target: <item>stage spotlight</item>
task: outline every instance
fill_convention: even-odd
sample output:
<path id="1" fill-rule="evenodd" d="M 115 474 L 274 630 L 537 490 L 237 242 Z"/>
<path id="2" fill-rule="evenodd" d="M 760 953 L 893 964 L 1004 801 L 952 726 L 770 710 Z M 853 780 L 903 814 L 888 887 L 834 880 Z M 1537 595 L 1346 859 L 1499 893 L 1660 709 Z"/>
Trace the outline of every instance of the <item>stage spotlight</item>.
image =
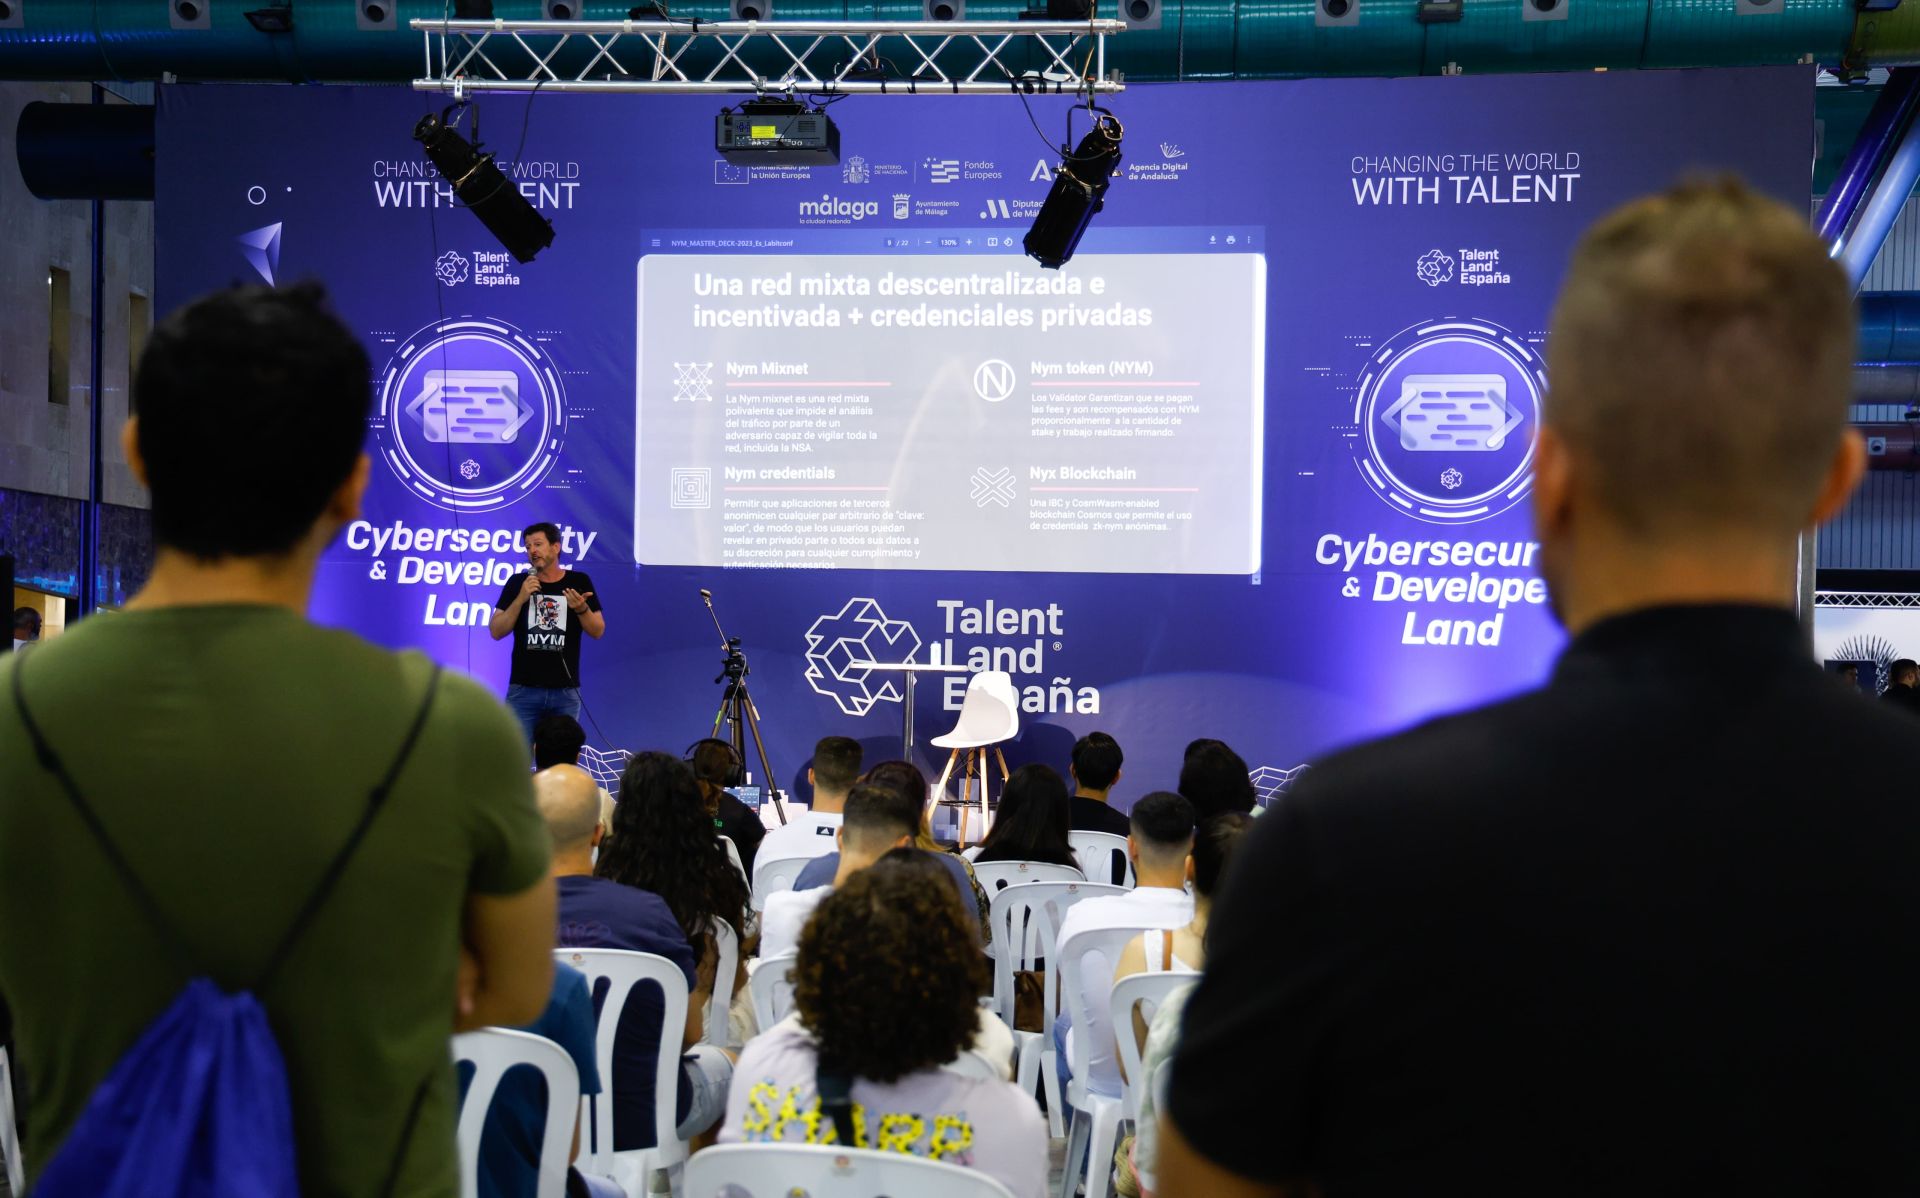
<path id="1" fill-rule="evenodd" d="M 1064 159 L 1055 174 L 1053 185 L 1023 243 L 1026 253 L 1048 268 L 1057 268 L 1070 259 L 1093 216 L 1101 210 L 1112 174 L 1121 158 L 1122 125 L 1111 114 L 1101 111 L 1074 153 Z"/>
<path id="2" fill-rule="evenodd" d="M 448 182 L 460 203 L 472 210 L 482 223 L 519 262 L 529 262 L 554 239 L 553 227 L 512 184 L 495 163 L 493 155 L 470 143 L 445 121 L 450 108 L 437 116 L 430 113 L 418 122 L 413 133 L 442 178 Z"/>

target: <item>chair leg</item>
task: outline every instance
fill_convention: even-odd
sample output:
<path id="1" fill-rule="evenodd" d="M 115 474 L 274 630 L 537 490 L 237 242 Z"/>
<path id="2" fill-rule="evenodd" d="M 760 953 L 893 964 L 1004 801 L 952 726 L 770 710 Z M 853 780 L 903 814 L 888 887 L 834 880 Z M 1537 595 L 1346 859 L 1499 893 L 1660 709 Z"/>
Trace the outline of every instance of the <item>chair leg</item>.
<path id="1" fill-rule="evenodd" d="M 1081 1156 L 1086 1149 L 1091 1136 L 1092 1122 L 1089 1111 L 1076 1111 L 1069 1132 L 1057 1198 L 1073 1198 L 1078 1182 L 1082 1175 Z"/>
<path id="2" fill-rule="evenodd" d="M 958 848 L 964 850 L 967 846 L 967 816 L 969 809 L 968 804 L 970 800 L 972 779 L 972 753 L 969 749 L 963 771 L 960 813 L 960 825 L 958 839 Z"/>
<path id="3" fill-rule="evenodd" d="M 981 778 L 980 807 L 984 829 L 990 830 L 992 819 L 988 794 L 988 764 L 985 747 L 980 752 L 980 774 Z M 1003 790 L 1006 777 L 1003 764 Z"/>
<path id="4" fill-rule="evenodd" d="M 1093 1114 L 1088 1161 L 1085 1198 L 1112 1198 L 1111 1182 L 1121 1114 L 1118 1102 L 1102 1102 L 1098 1103 Z"/>
<path id="5" fill-rule="evenodd" d="M 1066 1133 L 1062 1112 L 1064 1108 L 1064 1097 L 1060 1091 L 1053 1049 L 1049 1046 L 1042 1048 L 1040 1055 L 1040 1078 L 1046 1098 L 1050 1137 L 1057 1139 L 1063 1137 Z M 1043 1033 L 1049 1040 L 1051 1033 Z"/>

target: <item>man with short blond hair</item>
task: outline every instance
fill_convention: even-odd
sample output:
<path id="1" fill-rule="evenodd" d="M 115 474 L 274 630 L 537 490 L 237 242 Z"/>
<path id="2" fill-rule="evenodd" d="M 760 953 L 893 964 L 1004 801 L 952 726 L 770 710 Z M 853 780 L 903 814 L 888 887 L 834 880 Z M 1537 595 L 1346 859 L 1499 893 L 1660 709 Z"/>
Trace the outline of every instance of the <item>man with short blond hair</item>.
<path id="1" fill-rule="evenodd" d="M 1187 1008 L 1161 1134 L 1160 1191 L 1178 1195 L 1669 1194 L 1920 1193 L 1919 978 L 1905 932 L 1920 926 L 1920 811 L 1910 783 L 1920 724 L 1832 685 L 1809 655 L 1793 606 L 1801 532 L 1838 512 L 1863 472 L 1864 443 L 1847 425 L 1854 332 L 1850 284 L 1798 212 L 1727 180 L 1683 185 L 1605 217 L 1575 250 L 1547 343 L 1552 386 L 1536 445 L 1534 513 L 1543 571 L 1571 641 L 1543 689 L 1321 760 L 1257 826 L 1212 915 L 1206 972 Z"/>

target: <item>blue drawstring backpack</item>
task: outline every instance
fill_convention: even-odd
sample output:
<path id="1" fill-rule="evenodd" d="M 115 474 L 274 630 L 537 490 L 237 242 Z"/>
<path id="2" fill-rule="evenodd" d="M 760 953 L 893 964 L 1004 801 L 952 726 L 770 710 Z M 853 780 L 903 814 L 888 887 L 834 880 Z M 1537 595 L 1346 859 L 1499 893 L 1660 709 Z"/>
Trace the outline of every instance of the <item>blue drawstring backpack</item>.
<path id="1" fill-rule="evenodd" d="M 252 986 L 229 994 L 207 977 L 195 976 L 114 1065 L 31 1190 L 33 1198 L 298 1198 L 298 1182 L 287 1070 L 263 1008 L 253 994 L 266 989 L 343 874 L 415 746 L 438 687 L 437 666 L 428 680 L 424 699 L 403 744 L 342 849 L 333 858 Z M 14 663 L 12 698 L 41 766 L 55 776 L 101 849 L 178 960 L 196 973 L 184 940 L 169 924 L 32 718 L 22 691 L 23 660 Z M 422 1080 L 400 1135 L 382 1193 L 391 1194 L 431 1077 Z"/>

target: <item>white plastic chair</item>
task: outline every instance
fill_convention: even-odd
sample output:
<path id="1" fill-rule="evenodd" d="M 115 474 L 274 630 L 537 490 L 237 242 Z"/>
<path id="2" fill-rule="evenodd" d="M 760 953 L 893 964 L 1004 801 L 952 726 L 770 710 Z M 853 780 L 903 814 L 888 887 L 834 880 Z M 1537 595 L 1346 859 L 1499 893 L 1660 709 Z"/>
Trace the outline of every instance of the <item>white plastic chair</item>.
<path id="1" fill-rule="evenodd" d="M 1032 882 L 1083 882 L 1088 880 L 1081 870 L 1068 866 L 1036 861 L 997 861 L 985 863 L 974 862 L 974 872 L 990 899 L 996 893 L 1007 886 Z"/>
<path id="2" fill-rule="evenodd" d="M 821 1198 L 876 1198 L 887 1195 L 921 1198 L 1013 1198 L 1012 1192 L 993 1178 L 977 1170 L 900 1153 L 826 1146 L 753 1143 L 709 1147 L 690 1159 L 685 1172 L 685 1198 L 787 1198 L 791 1194 L 811 1194 Z"/>
<path id="3" fill-rule="evenodd" d="M 455 1061 L 471 1061 L 476 1068 L 460 1109 L 457 1132 L 462 1198 L 478 1198 L 478 1171 L 486 1116 L 501 1080 L 509 1069 L 524 1065 L 538 1069 L 545 1079 L 548 1095 L 534 1198 L 564 1198 L 574 1121 L 581 1116 L 579 1075 L 572 1059 L 557 1043 L 533 1034 L 501 1028 L 486 1028 L 453 1037 L 453 1054 Z"/>
<path id="4" fill-rule="evenodd" d="M 1123 1118 L 1134 1121 L 1139 1118 L 1139 1085 L 1142 1074 L 1142 1047 L 1134 1035 L 1133 1016 L 1137 1006 L 1143 1022 L 1150 1024 L 1155 1013 L 1171 994 L 1197 983 L 1200 974 L 1187 969 L 1159 972 L 1133 974 L 1114 984 L 1110 1001 L 1111 1025 L 1114 1029 L 1124 1081 L 1122 1099 Z"/>
<path id="5" fill-rule="evenodd" d="M 1057 944 L 1055 957 L 1049 963 L 1049 988 L 1058 977 L 1061 997 L 1071 1013 L 1071 1078 L 1066 1099 L 1075 1111 L 1058 1198 L 1073 1198 L 1075 1183 L 1080 1174 L 1077 1165 L 1085 1153 L 1086 1198 L 1110 1198 L 1113 1160 L 1123 1113 L 1122 1099 L 1095 1092 L 1087 1085 L 1092 1066 L 1092 1048 L 1098 1037 L 1115 1037 L 1110 1020 L 1110 999 L 1097 1010 L 1088 1000 L 1086 984 L 1100 970 L 1109 980 L 1123 948 L 1147 927 L 1091 928 Z"/>
<path id="6" fill-rule="evenodd" d="M 980 783 L 979 811 L 982 817 L 982 837 L 990 826 L 986 751 L 991 747 L 1004 783 L 1009 775 L 999 744 L 1016 736 L 1019 731 L 1019 698 L 1010 674 L 1005 671 L 982 671 L 972 675 L 953 729 L 930 740 L 931 745 L 950 749 L 949 757 L 934 790 L 943 797 L 954 767 L 965 753 L 961 800 L 960 845 L 966 847 L 966 817 L 970 800 L 970 786 L 977 766 Z"/>
<path id="7" fill-rule="evenodd" d="M 1131 890 L 1137 882 L 1128 852 L 1127 837 L 1090 830 L 1073 830 L 1068 833 L 1069 842 L 1080 862 L 1082 871 L 1089 880 L 1108 881 L 1113 877 L 1114 856 L 1124 867 L 1124 888 Z"/>
<path id="8" fill-rule="evenodd" d="M 764 1032 L 785 1017 L 794 1007 L 793 987 L 791 972 L 798 954 L 788 953 L 762 959 L 749 975 L 748 984 L 752 1004 L 759 1030 Z"/>
<path id="9" fill-rule="evenodd" d="M 991 895 L 989 919 L 994 947 L 994 1007 L 1012 1031 L 1016 1044 L 1016 1082 L 1025 1093 L 1033 1094 L 1036 1082 L 1045 1089 L 1051 1135 L 1056 1139 L 1064 1134 L 1051 1028 L 1058 1013 L 1058 970 L 1051 967 L 1059 928 L 1067 908 L 1088 898 L 1125 893 L 1122 887 L 1081 881 L 1052 881 L 1013 884 Z M 1043 960 L 1048 966 L 1043 993 L 1042 1032 L 1023 1031 L 1015 1027 L 1014 972 L 1035 968 Z"/>
<path id="10" fill-rule="evenodd" d="M 743 881 L 748 881 L 747 874 L 737 847 L 730 837 L 723 835 L 717 837 L 723 846 L 731 864 L 740 875 Z"/>
<path id="11" fill-rule="evenodd" d="M 24 1168 L 18 1137 L 16 1114 L 8 1051 L 0 1046 L 0 1153 L 4 1158 L 9 1195 L 24 1195 Z"/>
<path id="12" fill-rule="evenodd" d="M 685 975 L 677 963 L 654 954 L 612 949 L 557 948 L 555 959 L 580 971 L 586 977 L 590 993 L 597 993 L 602 978 L 611 983 L 598 1013 L 595 1043 L 596 1065 L 603 1082 L 601 1093 L 581 1100 L 582 1152 L 577 1164 L 582 1172 L 610 1178 L 628 1194 L 640 1198 L 648 1193 L 649 1174 L 656 1169 L 670 1171 L 686 1159 L 686 1144 L 678 1137 L 676 1111 L 684 1028 L 689 997 Z M 658 984 L 662 1001 L 662 1021 L 658 1032 L 654 1087 L 654 1149 L 615 1151 L 613 1131 L 613 1108 L 615 1095 L 614 1044 L 620 1015 L 635 984 Z"/>
<path id="13" fill-rule="evenodd" d="M 718 917 L 710 917 L 710 931 L 714 938 L 717 958 L 713 991 L 703 1018 L 702 1043 L 724 1048 L 730 1040 L 729 1023 L 734 978 L 737 972 L 739 951 L 738 938 L 730 925 Z"/>
<path id="14" fill-rule="evenodd" d="M 774 893 L 791 890 L 800 873 L 818 858 L 811 856 L 789 856 L 756 860 L 751 889 L 751 906 L 756 911 L 764 911 L 766 898 Z"/>

